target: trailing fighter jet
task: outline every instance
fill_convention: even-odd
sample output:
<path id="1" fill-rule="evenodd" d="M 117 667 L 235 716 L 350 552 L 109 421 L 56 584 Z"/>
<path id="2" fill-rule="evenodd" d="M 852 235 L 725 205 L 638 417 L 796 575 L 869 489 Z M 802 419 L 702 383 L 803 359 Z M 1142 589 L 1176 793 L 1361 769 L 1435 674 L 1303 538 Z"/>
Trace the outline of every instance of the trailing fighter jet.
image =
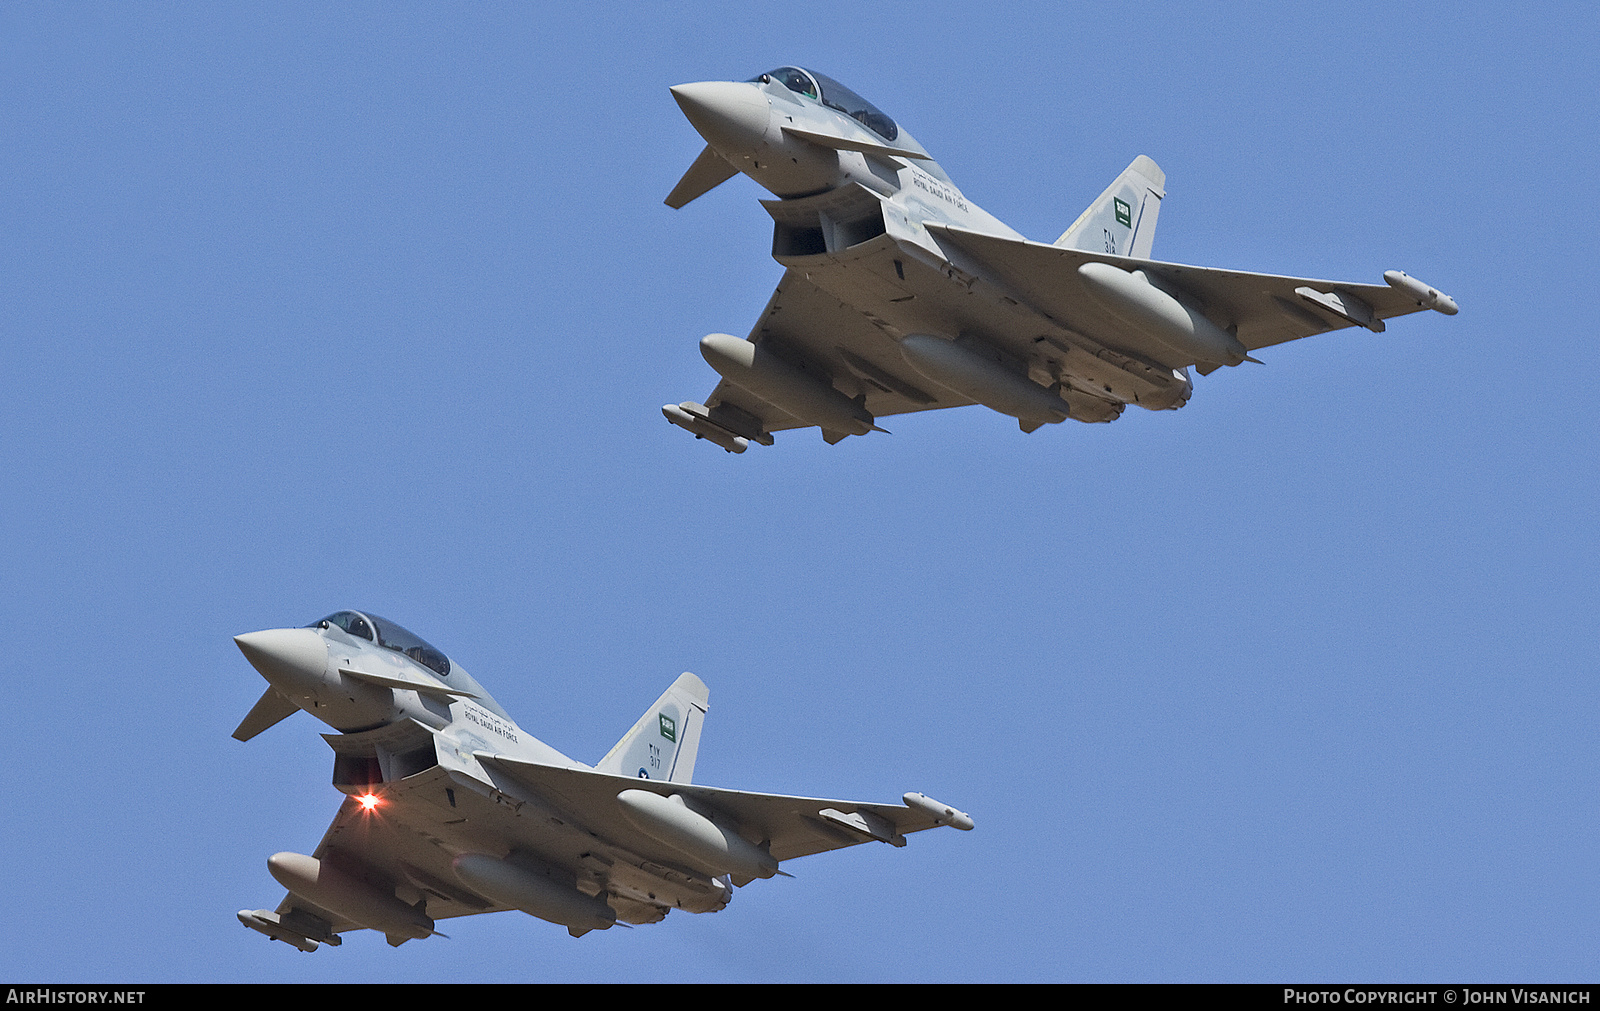
<path id="1" fill-rule="evenodd" d="M 874 430 L 883 416 L 977 403 L 1017 419 L 1024 433 L 1060 421 L 1109 422 L 1131 403 L 1150 410 L 1179 409 L 1192 395 L 1191 366 L 1202 375 L 1247 361 L 1260 348 L 1352 325 L 1382 333 L 1385 319 L 1429 308 L 1451 316 L 1459 310 L 1451 298 L 1400 271 L 1387 271 L 1383 286 L 1276 276 L 1160 262 L 1150 256 L 1166 176 L 1151 158 L 1140 155 L 1052 245 L 1030 241 L 968 200 L 919 143 L 883 112 L 830 77 L 785 66 L 745 82 L 702 82 L 669 89 L 707 145 L 666 199 L 677 209 L 742 171 L 779 199 L 761 201 L 774 220 L 773 257 L 788 270 L 748 339 L 716 333 L 701 340 L 702 355 L 722 377 L 705 404 L 686 402 L 662 407 L 667 420 L 732 452 L 744 452 L 750 440 L 771 446 L 773 431 L 816 426 L 829 444 Z"/>
<path id="2" fill-rule="evenodd" d="M 613 925 L 659 923 L 669 911 L 714 912 L 727 906 L 735 887 L 780 873 L 780 861 L 872 841 L 904 847 L 906 834 L 944 825 L 970 831 L 971 817 L 917 793 L 905 793 L 902 806 L 748 793 L 691 784 L 709 692 L 694 674 L 682 674 L 594 768 L 574 761 L 529 735 L 457 664 L 423 639 L 369 612 L 341 611 L 304 628 L 274 629 L 235 636 L 235 643 L 270 685 L 232 736 L 244 742 L 303 708 L 335 729 L 324 738 L 334 752 L 333 784 L 348 797 L 313 854 L 279 853 L 268 859 L 269 872 L 290 892 L 275 909 L 240 910 L 243 925 L 308 952 L 341 942 L 340 933 L 365 927 L 385 934 L 391 945 L 430 936 L 443 918 L 514 909 L 566 927 L 574 937 Z"/>

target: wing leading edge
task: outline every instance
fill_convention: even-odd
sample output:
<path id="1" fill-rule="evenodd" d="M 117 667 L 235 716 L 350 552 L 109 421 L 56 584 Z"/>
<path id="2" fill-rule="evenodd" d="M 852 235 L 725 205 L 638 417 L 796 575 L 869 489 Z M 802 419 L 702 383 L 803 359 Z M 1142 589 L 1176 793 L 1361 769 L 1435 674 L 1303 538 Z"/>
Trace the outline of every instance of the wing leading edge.
<path id="1" fill-rule="evenodd" d="M 1094 295 L 1081 281 L 1079 270 L 1085 263 L 1106 263 L 1129 272 L 1142 271 L 1198 305 L 1199 309 L 1225 329 L 1234 330 L 1243 347 L 1250 351 L 1354 325 L 1382 333 L 1384 320 L 1432 308 L 1452 315 L 1456 308 L 1453 301 L 1429 289 L 1398 271 L 1387 272 L 1385 284 L 1366 284 L 1235 271 L 1083 251 L 930 223 L 926 227 L 943 244 L 947 243 L 992 270 L 1040 309 L 1070 324 L 1085 316 L 1085 306 L 1095 306 Z M 1176 367 L 1194 363 L 1172 361 Z"/>
<path id="2" fill-rule="evenodd" d="M 663 782 L 539 764 L 500 756 L 488 759 L 524 787 L 543 797 L 622 848 L 669 862 L 682 862 L 683 854 L 663 845 L 659 837 L 642 831 L 626 816 L 618 795 L 628 791 L 646 791 L 665 798 L 675 794 L 736 822 L 743 835 L 781 861 L 878 840 L 902 847 L 908 834 L 948 824 L 965 830 L 973 827 L 970 817 L 916 794 L 907 794 L 905 806 L 755 793 L 679 783 Z"/>

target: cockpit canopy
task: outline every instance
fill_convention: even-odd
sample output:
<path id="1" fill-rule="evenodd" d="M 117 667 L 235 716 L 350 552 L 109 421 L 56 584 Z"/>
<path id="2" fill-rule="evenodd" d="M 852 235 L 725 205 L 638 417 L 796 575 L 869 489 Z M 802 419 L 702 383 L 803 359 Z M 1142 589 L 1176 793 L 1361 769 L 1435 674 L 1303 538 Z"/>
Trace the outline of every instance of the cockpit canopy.
<path id="1" fill-rule="evenodd" d="M 353 636 L 375 642 L 382 647 L 401 653 L 443 677 L 450 675 L 451 667 L 449 659 L 440 651 L 415 634 L 392 622 L 370 613 L 365 614 L 352 611 L 340 611 L 321 620 L 311 627 L 326 627 L 330 624 L 337 626 Z"/>
<path id="2" fill-rule="evenodd" d="M 895 122 L 870 103 L 840 83 L 822 74 L 795 67 L 781 67 L 752 79 L 750 83 L 764 83 L 775 80 L 794 92 L 811 98 L 854 119 L 889 141 L 895 140 L 899 132 Z"/>

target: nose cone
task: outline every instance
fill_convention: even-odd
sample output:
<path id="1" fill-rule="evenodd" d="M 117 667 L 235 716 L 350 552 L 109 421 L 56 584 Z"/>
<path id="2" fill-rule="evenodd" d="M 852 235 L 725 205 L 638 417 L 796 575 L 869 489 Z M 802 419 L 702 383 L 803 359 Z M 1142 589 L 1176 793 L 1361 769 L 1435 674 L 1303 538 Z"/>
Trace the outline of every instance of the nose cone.
<path id="1" fill-rule="evenodd" d="M 249 662 L 274 686 L 290 692 L 299 692 L 321 685 L 329 658 L 327 643 L 315 630 L 302 628 L 259 630 L 234 637 L 234 641 Z"/>
<path id="2" fill-rule="evenodd" d="M 669 89 L 688 120 L 713 148 L 726 157 L 742 157 L 752 154 L 765 139 L 770 117 L 769 100 L 757 85 L 749 83 L 725 82 L 702 82 L 678 85 Z"/>

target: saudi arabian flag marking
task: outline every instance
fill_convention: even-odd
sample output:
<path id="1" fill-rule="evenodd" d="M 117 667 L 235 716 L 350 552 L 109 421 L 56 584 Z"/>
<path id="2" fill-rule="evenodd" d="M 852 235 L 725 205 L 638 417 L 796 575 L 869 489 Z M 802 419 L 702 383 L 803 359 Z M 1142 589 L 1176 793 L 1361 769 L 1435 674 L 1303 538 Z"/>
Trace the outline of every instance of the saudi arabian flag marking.
<path id="1" fill-rule="evenodd" d="M 1114 198 L 1114 209 L 1117 222 L 1122 225 L 1131 227 L 1131 205 L 1119 198 Z"/>
<path id="2" fill-rule="evenodd" d="M 658 713 L 660 732 L 661 736 L 669 741 L 675 743 L 675 721 L 670 717 L 663 713 Z"/>

